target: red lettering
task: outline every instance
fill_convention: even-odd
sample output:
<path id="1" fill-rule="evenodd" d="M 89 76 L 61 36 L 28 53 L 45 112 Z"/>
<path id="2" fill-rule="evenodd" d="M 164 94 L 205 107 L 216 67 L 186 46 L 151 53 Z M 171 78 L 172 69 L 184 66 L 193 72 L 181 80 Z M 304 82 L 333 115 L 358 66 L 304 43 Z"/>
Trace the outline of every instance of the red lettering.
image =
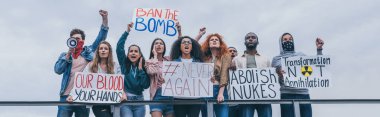
<path id="1" fill-rule="evenodd" d="M 118 78 L 118 85 L 117 83 L 118 87 L 118 90 L 123 90 L 124 88 L 124 83 L 123 78 L 124 77 L 120 76 Z"/>
<path id="2" fill-rule="evenodd" d="M 98 75 L 97 80 L 97 89 L 101 89 L 105 87 L 105 84 L 103 82 L 103 78 L 105 78 L 101 75 Z"/>
<path id="3" fill-rule="evenodd" d="M 149 10 L 146 16 L 155 17 L 153 10 L 154 9 L 149 9 Z"/>
<path id="4" fill-rule="evenodd" d="M 165 19 L 169 19 L 170 11 L 170 9 L 165 9 L 166 11 L 165 15 Z"/>
<path id="5" fill-rule="evenodd" d="M 178 20 L 177 17 L 179 13 L 179 11 L 175 10 L 174 11 L 173 15 L 172 20 L 177 21 Z"/>
<path id="6" fill-rule="evenodd" d="M 92 74 L 88 74 L 86 80 L 86 84 L 84 88 L 92 88 L 91 81 L 92 81 L 94 76 Z"/>
<path id="7" fill-rule="evenodd" d="M 160 18 L 162 18 L 162 9 L 155 9 L 155 15 Z"/>
<path id="8" fill-rule="evenodd" d="M 115 81 L 114 82 L 114 77 L 112 76 L 109 77 L 108 90 L 113 90 Z"/>
<path id="9" fill-rule="evenodd" d="M 78 78 L 82 79 L 83 78 L 83 74 L 80 74 L 78 73 L 75 78 L 75 85 L 78 89 L 79 88 L 81 87 L 81 83 L 79 83 L 78 82 Z M 79 84 L 79 86 L 77 85 Z M 80 79 L 80 81 L 81 81 L 81 80 Z"/>
<path id="10" fill-rule="evenodd" d="M 145 13 L 144 9 L 140 8 L 137 8 L 136 11 L 136 17 L 141 17 L 146 15 L 146 11 Z"/>

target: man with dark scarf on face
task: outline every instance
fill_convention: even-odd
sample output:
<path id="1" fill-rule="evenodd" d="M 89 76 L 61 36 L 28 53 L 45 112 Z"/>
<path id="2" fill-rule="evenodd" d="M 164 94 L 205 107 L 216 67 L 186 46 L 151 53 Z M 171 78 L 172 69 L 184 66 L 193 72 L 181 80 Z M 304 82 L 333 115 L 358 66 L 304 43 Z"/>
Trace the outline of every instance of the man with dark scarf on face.
<path id="1" fill-rule="evenodd" d="M 82 72 L 89 62 L 93 60 L 94 53 L 99 45 L 101 41 L 103 41 L 106 39 L 108 31 L 108 12 L 100 9 L 99 13 L 102 17 L 102 24 L 98 35 L 94 42 L 89 46 L 84 46 L 85 34 L 83 30 L 77 29 L 73 29 L 70 33 L 70 37 L 77 39 L 77 46 L 74 48 L 69 48 L 68 52 L 63 52 L 59 57 L 54 67 L 55 72 L 60 75 L 63 74 L 61 85 L 60 94 L 59 92 L 61 102 L 72 102 L 73 100 L 71 96 L 69 96 L 70 92 L 73 87 L 74 83 L 74 78 L 75 72 Z M 76 117 L 89 117 L 89 109 L 84 106 L 58 106 L 58 112 L 57 117 L 71 117 L 74 112 Z"/>
<path id="2" fill-rule="evenodd" d="M 281 99 L 310 99 L 309 93 L 307 88 L 300 88 L 285 86 L 284 83 L 283 74 L 285 73 L 281 68 L 281 58 L 285 57 L 302 56 L 307 56 L 303 53 L 295 51 L 295 46 L 293 36 L 289 33 L 285 33 L 280 37 L 279 41 L 280 51 L 280 55 L 274 57 L 272 61 L 272 67 L 275 67 L 280 80 L 280 85 Z M 281 104 L 281 117 L 294 117 L 295 115 L 293 107 L 293 105 L 289 104 Z M 312 117 L 312 109 L 311 104 L 301 104 L 300 107 L 300 113 L 301 117 Z M 322 55 L 322 48 L 324 44 L 323 40 L 317 37 L 316 41 L 317 51 L 317 55 Z"/>
<path id="3" fill-rule="evenodd" d="M 244 43 L 246 47 L 246 51 L 245 49 L 243 56 L 238 56 L 233 59 L 233 69 L 258 68 L 266 68 L 270 67 L 270 60 L 266 57 L 258 53 L 257 49 L 256 49 L 259 43 L 258 38 L 258 37 L 255 33 L 251 32 L 249 32 L 245 37 L 245 41 Z M 271 104 L 243 104 L 239 105 L 240 116 L 243 117 L 253 117 L 255 110 L 258 112 L 258 116 L 261 117 L 272 117 L 272 111 Z"/>

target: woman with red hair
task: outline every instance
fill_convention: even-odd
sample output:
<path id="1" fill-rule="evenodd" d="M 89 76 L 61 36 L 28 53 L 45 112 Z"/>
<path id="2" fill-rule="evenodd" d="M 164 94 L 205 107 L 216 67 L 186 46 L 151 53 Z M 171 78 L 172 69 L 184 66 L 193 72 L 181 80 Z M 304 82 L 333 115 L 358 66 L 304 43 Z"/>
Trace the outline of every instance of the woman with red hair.
<path id="1" fill-rule="evenodd" d="M 214 71 L 213 76 L 211 79 L 212 83 L 214 84 L 213 89 L 214 93 L 214 97 L 213 98 L 217 99 L 218 103 L 222 102 L 226 99 L 228 99 L 227 90 L 226 86 L 228 85 L 228 69 L 230 65 L 231 61 L 231 57 L 228 51 L 228 47 L 224 41 L 223 42 L 223 38 L 220 34 L 216 33 L 214 33 L 207 36 L 201 47 L 204 56 L 203 58 L 204 62 L 213 63 L 214 63 Z M 214 104 L 214 109 L 216 116 L 217 117 L 228 117 L 228 105 L 226 104 L 216 104 L 215 106 Z M 206 113 L 206 109 L 202 109 L 202 114 L 205 115 Z"/>

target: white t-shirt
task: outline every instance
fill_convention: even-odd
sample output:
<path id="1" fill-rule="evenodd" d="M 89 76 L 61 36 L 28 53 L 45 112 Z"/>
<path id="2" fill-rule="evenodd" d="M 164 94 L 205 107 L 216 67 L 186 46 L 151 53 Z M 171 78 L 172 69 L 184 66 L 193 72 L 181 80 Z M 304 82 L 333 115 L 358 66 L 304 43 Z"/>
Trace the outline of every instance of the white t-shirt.
<path id="1" fill-rule="evenodd" d="M 193 58 L 187 59 L 185 59 L 181 57 L 180 60 L 181 58 L 181 62 L 193 62 Z"/>

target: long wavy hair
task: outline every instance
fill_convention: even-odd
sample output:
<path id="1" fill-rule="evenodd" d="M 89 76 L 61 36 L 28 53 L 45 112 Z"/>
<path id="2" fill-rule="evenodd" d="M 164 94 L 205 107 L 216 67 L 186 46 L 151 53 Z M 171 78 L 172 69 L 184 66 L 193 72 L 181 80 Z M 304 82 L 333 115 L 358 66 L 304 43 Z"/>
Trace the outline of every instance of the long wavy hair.
<path id="1" fill-rule="evenodd" d="M 171 49 L 170 57 L 172 60 L 179 59 L 182 54 L 182 52 L 180 48 L 181 48 L 181 43 L 183 39 L 187 38 L 191 40 L 192 44 L 192 49 L 190 53 L 191 57 L 195 60 L 204 61 L 202 60 L 203 54 L 202 56 L 201 46 L 197 41 L 192 38 L 188 36 L 183 36 L 181 37 L 174 42 Z"/>
<path id="2" fill-rule="evenodd" d="M 141 54 L 142 60 L 142 67 L 145 72 L 146 70 L 144 66 L 145 66 L 145 59 L 139 46 L 134 44 L 132 46 L 131 44 L 128 48 L 128 52 L 126 55 L 125 64 L 126 62 L 125 66 L 126 70 L 127 73 L 125 74 L 128 74 L 131 68 L 132 63 L 133 64 L 131 60 L 128 58 L 128 54 L 129 54 L 130 48 L 134 46 L 138 48 L 139 52 L 140 56 Z M 136 66 L 138 67 L 139 61 L 140 63 L 140 58 L 135 62 L 137 62 Z"/>
<path id="3" fill-rule="evenodd" d="M 164 41 L 162 40 L 164 39 L 159 38 L 155 38 L 152 43 L 151 46 L 149 59 L 155 58 L 154 57 L 154 55 L 152 51 L 154 49 L 154 45 L 156 41 L 161 40 L 163 42 L 164 46 L 164 50 L 162 54 L 163 59 L 166 60 L 167 60 L 164 56 L 166 52 L 166 45 Z"/>
<path id="4" fill-rule="evenodd" d="M 229 54 L 228 50 L 228 46 L 227 45 L 224 41 L 222 36 L 221 35 L 217 33 L 212 33 L 214 34 L 210 34 L 205 38 L 207 39 L 203 42 L 202 46 L 202 50 L 204 57 L 203 59 L 206 60 L 210 60 L 208 59 L 212 58 L 212 55 L 210 47 L 210 41 L 211 37 L 215 36 L 219 39 L 220 45 L 219 49 L 220 51 L 220 55 L 216 56 L 218 60 L 219 59 L 224 55 L 227 54 Z"/>
<path id="5" fill-rule="evenodd" d="M 109 74 L 114 74 L 114 64 L 112 52 L 112 48 L 110 44 L 106 41 L 101 41 L 99 45 L 103 44 L 107 45 L 109 49 L 109 53 L 107 59 L 106 68 L 106 72 Z M 90 71 L 93 73 L 98 73 L 98 66 L 100 63 L 101 58 L 100 57 L 99 52 L 100 46 L 97 47 L 99 48 L 97 48 L 95 53 L 95 57 L 93 61 L 93 63 L 90 67 Z"/>

